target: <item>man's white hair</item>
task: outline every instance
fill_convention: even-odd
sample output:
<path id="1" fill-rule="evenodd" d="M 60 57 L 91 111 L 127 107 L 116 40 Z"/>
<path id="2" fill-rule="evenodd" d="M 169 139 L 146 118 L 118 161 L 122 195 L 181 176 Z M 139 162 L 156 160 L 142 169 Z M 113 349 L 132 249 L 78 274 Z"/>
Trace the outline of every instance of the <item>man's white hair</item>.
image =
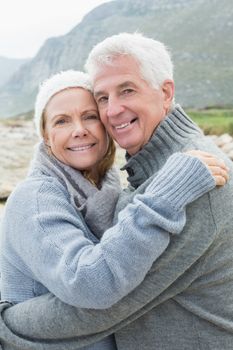
<path id="1" fill-rule="evenodd" d="M 121 55 L 127 55 L 135 59 L 135 60 L 139 65 L 142 78 L 153 88 L 158 89 L 167 78 L 173 80 L 173 65 L 169 51 L 164 44 L 159 41 L 146 37 L 138 33 L 121 33 L 107 38 L 95 46 L 91 51 L 86 62 L 85 67 L 92 81 L 94 80 L 99 68 L 108 65 L 112 65 L 115 58 Z"/>

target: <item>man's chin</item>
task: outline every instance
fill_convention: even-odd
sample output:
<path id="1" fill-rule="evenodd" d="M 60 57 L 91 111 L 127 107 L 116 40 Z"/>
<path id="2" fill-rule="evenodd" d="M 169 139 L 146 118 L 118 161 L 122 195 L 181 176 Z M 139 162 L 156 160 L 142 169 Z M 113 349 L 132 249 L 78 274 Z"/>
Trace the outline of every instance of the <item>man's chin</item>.
<path id="1" fill-rule="evenodd" d="M 119 146 L 125 150 L 128 154 L 132 156 L 138 152 L 139 150 L 140 152 L 140 147 L 137 145 L 122 145 L 124 144 L 120 145 L 119 143 Z"/>
<path id="2" fill-rule="evenodd" d="M 135 154 L 136 153 L 140 150 L 141 146 L 141 139 L 138 137 L 134 137 L 133 140 L 131 138 L 129 134 L 128 137 L 124 136 L 124 138 L 118 137 L 114 137 L 115 136 L 114 134 L 113 138 L 118 145 L 128 153 L 131 155 Z"/>

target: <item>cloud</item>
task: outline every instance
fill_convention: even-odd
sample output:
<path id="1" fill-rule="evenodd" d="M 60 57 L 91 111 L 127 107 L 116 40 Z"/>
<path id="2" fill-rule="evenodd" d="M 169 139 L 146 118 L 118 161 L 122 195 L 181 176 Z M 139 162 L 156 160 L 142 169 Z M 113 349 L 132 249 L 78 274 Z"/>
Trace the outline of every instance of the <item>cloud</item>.
<path id="1" fill-rule="evenodd" d="M 53 0 L 42 0 L 38 1 L 26 0 L 22 0 L 18 1 L 14 0 L 7 0 L 1 5 L 0 18 L 0 56 L 15 57 L 20 58 L 33 57 L 46 39 L 53 36 L 57 36 L 65 34 L 69 31 L 82 20 L 83 16 L 95 7 L 110 0 L 61 0 L 57 1 Z"/>

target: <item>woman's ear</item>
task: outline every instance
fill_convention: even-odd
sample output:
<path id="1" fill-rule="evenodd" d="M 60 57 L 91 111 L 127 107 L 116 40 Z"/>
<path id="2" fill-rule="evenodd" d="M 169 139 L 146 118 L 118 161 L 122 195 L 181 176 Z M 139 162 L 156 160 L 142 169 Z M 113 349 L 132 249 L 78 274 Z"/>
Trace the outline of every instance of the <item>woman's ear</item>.
<path id="1" fill-rule="evenodd" d="M 50 147 L 51 146 L 50 141 L 48 135 L 46 131 L 44 131 L 43 135 L 43 139 L 46 146 Z"/>
<path id="2" fill-rule="evenodd" d="M 42 116 L 41 132 L 42 134 L 43 140 L 46 146 L 50 147 L 51 146 L 49 138 L 48 133 L 46 122 L 46 110 L 44 110 Z"/>
<path id="3" fill-rule="evenodd" d="M 164 109 L 167 111 L 169 111 L 170 108 L 174 97 L 175 88 L 174 81 L 169 79 L 168 79 L 164 81 L 161 88 L 162 88 L 162 90 L 164 98 Z"/>

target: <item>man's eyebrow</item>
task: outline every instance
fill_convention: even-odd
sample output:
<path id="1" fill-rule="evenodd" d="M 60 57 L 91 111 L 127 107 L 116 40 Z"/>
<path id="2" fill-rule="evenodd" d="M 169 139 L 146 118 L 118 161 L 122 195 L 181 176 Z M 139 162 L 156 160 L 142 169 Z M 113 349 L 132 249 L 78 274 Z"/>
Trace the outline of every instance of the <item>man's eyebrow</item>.
<path id="1" fill-rule="evenodd" d="M 117 89 L 120 89 L 125 88 L 131 86 L 131 87 L 135 87 L 135 84 L 131 81 L 126 81 L 122 83 L 118 85 L 117 84 Z M 108 94 L 103 90 L 98 90 L 100 91 L 94 92 L 94 97 L 97 98 L 100 96 Z"/>
<path id="2" fill-rule="evenodd" d="M 131 81 L 126 81 L 124 82 L 117 87 L 121 89 L 123 88 L 131 86 L 135 86 L 135 84 Z"/>
<path id="3" fill-rule="evenodd" d="M 94 92 L 94 98 L 99 98 L 97 97 L 107 94 L 102 90 L 103 91 L 100 90 L 96 92 Z"/>

